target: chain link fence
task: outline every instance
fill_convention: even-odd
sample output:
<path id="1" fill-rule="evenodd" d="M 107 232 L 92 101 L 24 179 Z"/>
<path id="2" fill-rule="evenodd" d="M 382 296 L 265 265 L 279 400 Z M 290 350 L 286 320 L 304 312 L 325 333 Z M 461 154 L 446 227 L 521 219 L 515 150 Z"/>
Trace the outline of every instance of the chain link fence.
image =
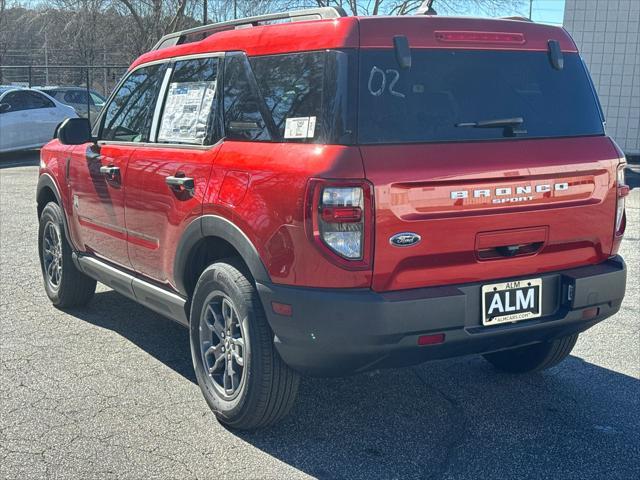
<path id="1" fill-rule="evenodd" d="M 106 99 L 127 70 L 128 65 L 103 65 L 97 66 L 75 65 L 48 65 L 44 66 L 34 65 L 2 65 L 0 69 L 0 85 L 10 85 L 40 89 L 62 103 L 71 105 L 80 116 L 87 117 L 91 122 L 96 118 Z"/>

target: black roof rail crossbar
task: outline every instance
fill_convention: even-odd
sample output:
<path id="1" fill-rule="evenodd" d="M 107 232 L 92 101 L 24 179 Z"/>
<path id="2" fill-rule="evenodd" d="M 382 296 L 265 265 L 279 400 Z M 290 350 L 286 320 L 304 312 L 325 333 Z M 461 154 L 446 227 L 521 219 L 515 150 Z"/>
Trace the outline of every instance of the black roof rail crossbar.
<path id="1" fill-rule="evenodd" d="M 292 22 L 308 20 L 329 19 L 347 16 L 346 12 L 342 8 L 336 7 L 322 7 L 300 10 L 268 14 L 210 24 L 168 34 L 162 37 L 151 50 L 157 50 L 184 43 L 189 43 L 203 39 L 216 32 L 221 31 L 254 26 L 271 21 L 286 20 Z M 188 37 L 195 37 L 195 40 L 187 41 Z"/>

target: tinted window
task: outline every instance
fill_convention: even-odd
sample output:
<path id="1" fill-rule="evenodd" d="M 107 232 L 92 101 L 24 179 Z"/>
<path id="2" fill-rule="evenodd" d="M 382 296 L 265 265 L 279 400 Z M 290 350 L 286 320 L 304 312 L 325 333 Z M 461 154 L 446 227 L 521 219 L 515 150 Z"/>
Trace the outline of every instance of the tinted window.
<path id="1" fill-rule="evenodd" d="M 151 65 L 153 66 L 139 68 L 129 75 L 116 93 L 108 106 L 103 119 L 101 139 L 134 142 L 148 142 L 155 103 L 165 70 L 165 65 Z"/>
<path id="2" fill-rule="evenodd" d="M 267 123 L 270 119 L 266 113 L 266 108 L 257 90 L 257 86 L 249 65 L 244 55 L 229 55 L 225 61 L 224 114 L 226 136 L 231 139 L 246 140 L 271 140 L 273 136 Z"/>
<path id="3" fill-rule="evenodd" d="M 94 92 L 91 92 L 90 95 L 94 105 L 99 106 L 103 106 L 105 102 L 105 99 L 99 95 Z"/>
<path id="4" fill-rule="evenodd" d="M 325 52 L 306 53 L 259 57 L 249 59 L 260 93 L 275 124 L 280 139 L 291 139 L 295 138 L 312 140 L 322 128 L 320 124 L 322 120 L 322 101 L 324 85 L 324 78 Z M 303 121 L 302 127 L 306 125 L 306 136 L 302 136 L 305 132 L 297 132 L 291 129 L 292 125 L 292 119 L 313 119 L 308 121 Z M 285 131 L 287 124 L 289 118 L 289 130 Z"/>
<path id="5" fill-rule="evenodd" d="M 29 108 L 33 109 L 48 108 L 54 108 L 55 104 L 51 100 L 47 98 L 43 95 L 35 92 L 29 91 L 30 92 L 25 92 L 27 96 L 28 100 Z"/>
<path id="6" fill-rule="evenodd" d="M 17 91 L 8 93 L 3 100 L 3 103 L 7 103 L 11 105 L 10 111 L 18 111 L 34 109 L 49 108 L 55 107 L 55 104 L 49 99 L 38 93 L 30 91 Z"/>
<path id="7" fill-rule="evenodd" d="M 64 101 L 67 103 L 73 103 L 86 105 L 88 100 L 88 96 L 86 91 L 69 91 L 64 94 Z"/>
<path id="8" fill-rule="evenodd" d="M 57 94 L 58 96 L 60 92 L 59 91 L 51 90 L 41 90 L 45 93 L 50 96 L 54 98 L 57 98 Z"/>
<path id="9" fill-rule="evenodd" d="M 245 58 L 242 54 L 227 57 L 225 67 L 224 109 L 225 115 L 225 133 L 228 138 L 250 140 L 288 142 L 336 143 L 353 143 L 354 119 L 355 108 L 348 105 L 348 101 L 356 101 L 356 96 L 347 97 L 350 73 L 348 66 L 350 53 L 339 51 L 325 51 Z M 358 82 L 354 76 L 352 88 Z"/>
<path id="10" fill-rule="evenodd" d="M 578 54 L 564 53 L 564 69 L 555 71 L 546 52 L 481 51 L 447 50 L 412 51 L 412 65 L 410 69 L 399 69 L 393 51 L 362 50 L 361 54 L 359 83 L 360 101 L 358 137 L 360 143 L 389 143 L 447 141 L 490 140 L 511 137 L 526 138 L 595 135 L 603 134 L 602 122 L 596 98 L 591 87 L 588 75 Z M 523 124 L 514 126 L 473 127 L 475 121 L 522 118 Z"/>
<path id="11" fill-rule="evenodd" d="M 215 113 L 215 97 L 217 80 L 218 58 L 204 58 L 176 62 L 169 83 L 161 117 L 158 138 L 159 142 L 202 144 L 212 142 Z"/>

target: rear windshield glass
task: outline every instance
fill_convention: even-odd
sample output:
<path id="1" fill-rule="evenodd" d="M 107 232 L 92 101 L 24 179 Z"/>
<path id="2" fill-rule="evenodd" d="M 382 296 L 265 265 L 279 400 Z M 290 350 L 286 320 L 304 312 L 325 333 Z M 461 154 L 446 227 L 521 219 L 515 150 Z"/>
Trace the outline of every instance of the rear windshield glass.
<path id="1" fill-rule="evenodd" d="M 564 54 L 564 69 L 554 69 L 546 52 L 439 50 L 412 51 L 412 66 L 406 69 L 400 68 L 393 50 L 362 50 L 360 55 L 358 141 L 363 144 L 458 141 L 598 135 L 603 133 L 602 117 L 588 75 L 578 54 Z"/>

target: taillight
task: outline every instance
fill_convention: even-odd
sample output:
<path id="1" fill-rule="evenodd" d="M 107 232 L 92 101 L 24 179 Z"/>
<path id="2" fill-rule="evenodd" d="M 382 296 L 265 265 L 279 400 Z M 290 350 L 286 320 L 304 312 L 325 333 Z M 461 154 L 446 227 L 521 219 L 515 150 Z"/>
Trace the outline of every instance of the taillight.
<path id="1" fill-rule="evenodd" d="M 625 175 L 624 171 L 627 163 L 621 163 L 618 167 L 617 171 L 616 182 L 617 199 L 615 229 L 615 235 L 619 236 L 623 234 L 626 226 L 625 207 L 625 198 L 629 193 L 630 188 L 625 182 Z"/>
<path id="2" fill-rule="evenodd" d="M 373 238 L 372 189 L 369 183 L 365 181 L 334 181 L 314 179 L 310 181 L 306 207 L 307 225 L 307 232 L 318 248 L 330 259 L 341 266 L 351 269 L 360 269 L 369 268 Z"/>

